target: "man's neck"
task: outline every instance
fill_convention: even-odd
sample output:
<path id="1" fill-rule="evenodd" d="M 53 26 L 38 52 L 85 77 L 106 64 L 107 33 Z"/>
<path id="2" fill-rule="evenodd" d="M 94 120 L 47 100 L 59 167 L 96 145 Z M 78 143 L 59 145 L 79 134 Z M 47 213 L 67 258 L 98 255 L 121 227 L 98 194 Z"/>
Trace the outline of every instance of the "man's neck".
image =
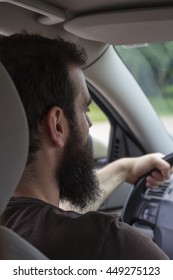
<path id="1" fill-rule="evenodd" d="M 57 207 L 59 207 L 59 189 L 56 183 L 47 176 L 43 176 L 38 178 L 40 179 L 33 177 L 35 176 L 30 176 L 25 171 L 24 174 L 21 179 L 13 195 L 13 196 L 22 197 L 26 197 L 35 198 L 44 201 L 53 205 Z"/>

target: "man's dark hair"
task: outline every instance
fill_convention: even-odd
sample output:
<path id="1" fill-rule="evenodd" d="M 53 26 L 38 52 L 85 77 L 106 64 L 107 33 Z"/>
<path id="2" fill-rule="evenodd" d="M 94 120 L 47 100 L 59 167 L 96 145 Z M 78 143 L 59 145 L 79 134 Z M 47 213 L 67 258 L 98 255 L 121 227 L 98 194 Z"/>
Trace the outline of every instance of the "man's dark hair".
<path id="1" fill-rule="evenodd" d="M 40 146 L 40 142 L 38 136 L 38 126 L 45 113 L 53 106 L 57 106 L 61 107 L 69 122 L 74 120 L 74 101 L 76 94 L 76 90 L 70 77 L 69 72 L 70 66 L 75 65 L 81 68 L 86 62 L 87 56 L 83 49 L 70 42 L 66 42 L 62 38 L 50 39 L 44 37 L 38 34 L 29 34 L 25 32 L 7 36 L 0 35 L 0 60 L 3 64 L 9 73 L 18 91 L 25 109 L 28 121 L 30 136 L 29 159 L 28 164 L 31 160 L 31 155 L 38 150 Z"/>

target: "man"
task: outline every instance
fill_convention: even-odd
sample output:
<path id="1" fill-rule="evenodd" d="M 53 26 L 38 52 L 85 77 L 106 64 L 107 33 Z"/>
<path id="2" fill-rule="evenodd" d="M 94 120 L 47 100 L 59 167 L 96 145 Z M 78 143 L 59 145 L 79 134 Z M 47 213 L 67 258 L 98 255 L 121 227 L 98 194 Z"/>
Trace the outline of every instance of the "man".
<path id="1" fill-rule="evenodd" d="M 60 200 L 70 202 L 77 207 L 83 209 L 88 205 L 97 201 L 100 194 L 100 190 L 97 178 L 92 168 L 93 163 L 92 153 L 87 140 L 91 123 L 87 115 L 88 108 L 91 100 L 81 68 L 86 61 L 86 55 L 84 51 L 78 48 L 74 44 L 58 39 L 51 40 L 38 35 L 24 33 L 8 36 L 0 36 L 0 59 L 10 74 L 18 90 L 27 115 L 30 133 L 30 140 L 28 161 L 22 177 L 4 215 L 5 225 L 11 228 L 38 248 L 50 259 L 167 259 L 166 255 L 150 240 L 119 220 L 118 216 L 94 212 L 89 212 L 85 214 L 80 214 L 70 211 L 64 211 L 58 207 Z M 119 183 L 126 180 L 132 184 L 143 174 L 153 168 L 157 168 L 161 172 L 154 172 L 147 180 L 148 185 L 156 184 L 158 180 L 166 179 L 171 174 L 170 165 L 155 155 L 150 155 L 139 158 L 122 159 L 105 167 L 104 172 L 99 175 L 103 184 L 108 175 L 112 175 L 111 181 L 115 182 L 119 177 Z"/>

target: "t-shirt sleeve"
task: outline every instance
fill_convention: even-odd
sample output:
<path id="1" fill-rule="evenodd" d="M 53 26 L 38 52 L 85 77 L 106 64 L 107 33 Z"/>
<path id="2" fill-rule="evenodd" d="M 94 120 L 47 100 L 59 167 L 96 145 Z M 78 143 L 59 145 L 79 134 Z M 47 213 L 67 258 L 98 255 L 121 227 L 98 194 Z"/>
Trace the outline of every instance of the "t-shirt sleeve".
<path id="1" fill-rule="evenodd" d="M 103 244 L 100 254 L 100 259 L 108 259 L 131 260 L 167 260 L 169 259 L 167 255 L 152 241 L 152 239 L 139 232 L 135 229 L 125 223 L 114 220 L 111 225 Z"/>

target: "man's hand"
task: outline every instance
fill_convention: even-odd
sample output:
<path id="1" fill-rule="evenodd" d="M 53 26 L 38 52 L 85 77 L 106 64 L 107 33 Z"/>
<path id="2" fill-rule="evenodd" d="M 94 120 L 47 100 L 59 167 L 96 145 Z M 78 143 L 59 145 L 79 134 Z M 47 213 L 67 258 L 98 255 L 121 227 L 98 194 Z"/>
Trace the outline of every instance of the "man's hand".
<path id="1" fill-rule="evenodd" d="M 155 153 L 153 154 L 149 154 L 138 158 L 134 158 L 134 161 L 131 166 L 131 170 L 129 170 L 129 175 L 127 179 L 128 182 L 133 184 L 143 175 L 149 172 L 154 169 L 156 169 L 159 171 L 153 171 L 150 176 L 147 176 L 146 181 L 146 187 L 154 187 L 158 186 L 161 182 L 169 178 L 172 172 L 172 168 L 169 163 L 162 159 L 164 155 L 159 153 Z"/>

